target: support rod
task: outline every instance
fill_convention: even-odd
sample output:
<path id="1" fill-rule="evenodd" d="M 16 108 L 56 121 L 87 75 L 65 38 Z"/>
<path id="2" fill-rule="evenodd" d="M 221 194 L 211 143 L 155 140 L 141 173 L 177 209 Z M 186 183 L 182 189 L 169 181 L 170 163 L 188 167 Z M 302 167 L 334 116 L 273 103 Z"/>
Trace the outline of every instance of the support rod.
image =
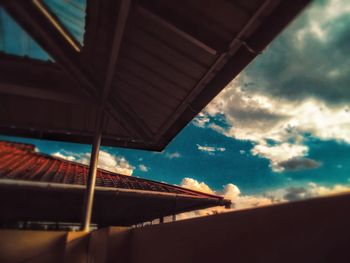
<path id="1" fill-rule="evenodd" d="M 103 110 L 99 109 L 96 119 L 96 127 L 91 153 L 88 176 L 83 208 L 83 214 L 82 231 L 88 232 L 90 228 L 91 219 L 93 206 L 94 194 L 97 174 L 97 170 L 99 155 L 102 133 L 102 129 L 104 121 L 104 117 Z"/>
<path id="2" fill-rule="evenodd" d="M 97 111 L 95 127 L 95 132 L 91 155 L 86 194 L 84 199 L 83 216 L 82 230 L 88 233 L 91 220 L 95 187 L 96 181 L 98 160 L 102 134 L 106 109 L 106 104 L 108 103 L 108 99 L 112 86 L 114 74 L 121 45 L 125 27 L 130 8 L 131 0 L 122 0 L 117 12 L 118 16 L 112 44 L 111 56 L 108 65 L 106 76 Z"/>

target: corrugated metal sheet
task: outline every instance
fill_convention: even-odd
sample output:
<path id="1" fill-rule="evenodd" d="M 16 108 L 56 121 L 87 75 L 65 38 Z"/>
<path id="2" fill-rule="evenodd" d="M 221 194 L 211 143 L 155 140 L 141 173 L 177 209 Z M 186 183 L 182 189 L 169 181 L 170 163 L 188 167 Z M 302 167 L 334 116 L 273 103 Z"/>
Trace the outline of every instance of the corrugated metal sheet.
<path id="1" fill-rule="evenodd" d="M 85 27 L 85 20 L 86 0 L 43 0 L 43 2 L 49 9 L 59 20 L 62 24 L 75 38 L 83 46 Z"/>
<path id="2" fill-rule="evenodd" d="M 34 59 L 47 60 L 52 60 L 48 54 L 30 37 L 26 31 L 22 29 L 14 19 L 8 15 L 6 11 L 0 6 L 0 52 L 2 52 L 18 56 L 26 56 Z"/>
<path id="3" fill-rule="evenodd" d="M 83 46 L 76 49 L 67 40 L 30 1 L 21 2 L 2 0 L 6 9 L 54 58 L 62 69 L 57 72 L 57 64 L 47 63 L 45 68 L 32 60 L 0 56 L 0 99 L 4 106 L 0 108 L 0 132 L 7 134 L 84 143 L 91 143 L 95 126 L 96 108 L 104 88 L 112 54 L 118 51 L 118 55 L 115 65 L 111 71 L 112 83 L 106 104 L 108 119 L 103 131 L 102 144 L 107 145 L 161 151 L 174 137 L 189 122 L 235 77 L 240 73 L 311 0 L 282 1 L 278 0 L 253 1 L 237 0 L 193 0 L 183 1 L 139 0 L 131 1 L 130 12 L 119 13 L 121 4 L 125 0 L 87 0 L 85 22 L 83 10 L 73 19 L 78 19 L 80 24 L 70 23 L 68 17 L 73 14 L 63 12 L 74 2 L 63 3 L 58 0 L 44 1 L 60 21 L 64 28 L 75 27 L 68 34 L 79 31 L 79 40 L 84 35 Z M 120 31 L 120 19 L 124 21 L 120 48 L 112 45 L 115 37 Z M 15 67 L 7 68 L 14 62 L 27 71 L 20 71 Z M 33 81 L 24 81 L 18 78 L 19 74 L 24 74 L 24 78 Z M 26 89 L 36 84 L 36 92 Z M 59 3 L 59 9 L 54 7 L 55 2 Z M 80 28 L 85 24 L 85 34 Z M 6 76 L 1 76 L 1 71 L 6 72 Z M 49 71 L 51 75 L 44 75 Z"/>

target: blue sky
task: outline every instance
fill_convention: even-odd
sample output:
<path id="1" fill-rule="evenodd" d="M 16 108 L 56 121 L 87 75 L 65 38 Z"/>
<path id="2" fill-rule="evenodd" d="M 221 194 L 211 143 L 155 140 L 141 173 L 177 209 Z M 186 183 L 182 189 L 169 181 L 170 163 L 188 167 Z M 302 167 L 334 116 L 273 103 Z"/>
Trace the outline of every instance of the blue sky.
<path id="1" fill-rule="evenodd" d="M 215 98 L 166 148 L 162 153 L 103 147 L 101 167 L 141 177 L 225 195 L 246 207 L 272 203 L 278 200 L 289 201 L 350 190 L 350 105 L 350 44 L 350 3 L 346 0 L 325 0 L 315 2 L 306 10 L 252 63 Z M 40 151 L 76 161 L 87 162 L 90 146 L 83 145 L 0 136 L 1 140 L 13 140 L 34 143 Z"/>

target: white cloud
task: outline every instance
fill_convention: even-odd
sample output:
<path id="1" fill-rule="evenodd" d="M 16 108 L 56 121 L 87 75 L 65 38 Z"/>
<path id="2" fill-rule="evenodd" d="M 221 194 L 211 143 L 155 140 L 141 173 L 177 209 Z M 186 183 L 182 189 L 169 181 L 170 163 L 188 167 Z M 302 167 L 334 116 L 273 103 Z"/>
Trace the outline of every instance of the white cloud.
<path id="1" fill-rule="evenodd" d="M 342 193 L 350 192 L 350 186 L 340 185 L 326 186 L 322 186 L 315 183 L 311 182 L 303 186 L 294 186 L 285 188 L 281 188 L 263 193 L 259 195 L 244 195 L 237 186 L 231 183 L 224 186 L 222 190 L 216 191 L 212 190 L 205 182 L 200 182 L 192 178 L 184 178 L 182 181 L 180 186 L 197 191 L 216 195 L 220 195 L 227 199 L 231 200 L 232 204 L 231 208 L 227 209 L 223 207 L 216 207 L 184 213 L 177 215 L 177 219 L 180 220 L 196 217 L 245 209 L 260 207 L 275 204 L 312 198 L 316 197 L 332 195 Z"/>
<path id="2" fill-rule="evenodd" d="M 139 167 L 140 171 L 145 172 L 146 172 L 150 169 L 149 168 L 142 164 L 140 164 Z"/>
<path id="3" fill-rule="evenodd" d="M 264 141 L 262 141 L 253 147 L 251 151 L 252 154 L 261 156 L 270 160 L 270 164 L 272 169 L 277 172 L 285 170 L 280 165 L 280 163 L 298 157 L 305 156 L 308 150 L 308 147 L 304 145 L 293 144 L 284 142 L 278 145 L 270 146 Z"/>
<path id="4" fill-rule="evenodd" d="M 273 204 L 273 200 L 270 198 L 262 196 L 256 195 L 242 195 L 240 189 L 235 185 L 231 183 L 226 185 L 225 185 L 223 190 L 216 193 L 223 196 L 225 196 L 223 197 L 232 201 L 232 209 L 237 210 L 257 207 L 269 205 Z"/>
<path id="5" fill-rule="evenodd" d="M 192 123 L 196 126 L 199 127 L 205 127 L 205 125 L 209 123 L 210 119 L 204 114 L 203 113 L 199 113 L 194 119 Z"/>
<path id="6" fill-rule="evenodd" d="M 166 158 L 171 159 L 180 158 L 181 156 L 182 155 L 178 152 L 177 152 L 169 153 L 171 152 L 166 152 L 165 155 Z"/>
<path id="7" fill-rule="evenodd" d="M 316 197 L 321 196 L 332 195 L 342 193 L 350 192 L 350 188 L 349 186 L 341 185 L 336 185 L 328 187 L 319 185 L 314 183 L 309 183 L 309 187 L 308 191 L 309 191 L 311 197 Z"/>
<path id="8" fill-rule="evenodd" d="M 197 148 L 198 150 L 206 153 L 210 155 L 214 155 L 217 152 L 223 152 L 227 149 L 223 147 L 207 146 L 205 146 L 197 144 Z"/>
<path id="9" fill-rule="evenodd" d="M 240 196 L 241 192 L 239 188 L 235 185 L 231 183 L 230 183 L 226 185 L 225 185 L 222 191 L 221 193 L 220 191 L 220 195 L 222 195 L 227 199 L 233 200 L 232 201 L 236 199 Z"/>
<path id="10" fill-rule="evenodd" d="M 227 86 L 207 107 L 203 113 L 212 116 L 223 114 L 229 128 L 224 128 L 217 125 L 207 125 L 206 127 L 212 129 L 229 137 L 241 140 L 247 140 L 252 141 L 255 145 L 251 151 L 253 155 L 258 155 L 270 160 L 271 166 L 274 171 L 283 171 L 285 168 L 278 166 L 279 163 L 295 158 L 299 158 L 307 156 L 309 149 L 304 138 L 304 134 L 309 134 L 314 136 L 323 140 L 334 140 L 346 143 L 350 143 L 350 112 L 348 106 L 329 106 L 324 102 L 313 99 L 306 99 L 297 103 L 283 99 L 278 99 L 268 95 L 258 94 L 253 94 L 243 89 L 242 79 L 238 78 Z M 210 147 L 204 148 L 199 145 L 197 147 L 212 153 L 215 149 Z"/>
<path id="11" fill-rule="evenodd" d="M 199 182 L 196 180 L 192 178 L 184 178 L 181 183 L 181 187 L 187 188 L 190 189 L 197 191 L 203 192 L 205 193 L 214 194 L 214 191 L 210 189 L 210 187 L 206 184 L 203 182 Z"/>
<path id="12" fill-rule="evenodd" d="M 262 196 L 246 195 L 242 195 L 240 189 L 235 185 L 230 183 L 224 186 L 222 190 L 218 191 L 212 190 L 206 183 L 198 181 L 192 178 L 184 178 L 179 186 L 193 190 L 216 195 L 220 195 L 227 199 L 231 200 L 232 204 L 231 208 L 227 209 L 223 207 L 215 207 L 181 214 L 176 217 L 180 220 L 195 217 L 208 215 L 236 210 L 256 207 L 268 205 L 272 204 L 273 200 L 270 198 Z"/>
<path id="13" fill-rule="evenodd" d="M 205 182 L 200 182 L 192 178 L 184 178 L 179 186 L 186 188 L 206 193 L 223 196 L 224 198 L 232 201 L 232 209 L 241 209 L 254 207 L 273 204 L 269 198 L 262 196 L 246 195 L 242 195 L 240 189 L 234 184 L 230 183 L 224 186 L 222 190 L 216 191 L 212 190 Z M 219 208 L 214 208 L 215 211 Z M 207 210 L 211 211 L 212 209 Z"/>
<path id="14" fill-rule="evenodd" d="M 76 160 L 74 156 L 72 155 L 66 155 L 60 152 L 57 152 L 50 154 L 55 157 L 61 158 L 69 161 L 74 161 Z"/>
<path id="15" fill-rule="evenodd" d="M 121 174 L 128 175 L 132 175 L 133 171 L 136 168 L 130 164 L 123 156 L 117 156 L 113 155 L 108 152 L 100 150 L 99 157 L 98 167 L 109 171 Z M 64 159 L 84 164 L 89 165 L 90 157 L 90 153 L 73 153 L 62 150 L 51 155 L 57 157 Z"/>
<path id="16" fill-rule="evenodd" d="M 279 202 L 295 201 L 323 196 L 326 196 L 350 192 L 350 187 L 345 185 L 341 185 L 337 184 L 332 186 L 322 186 L 312 182 L 311 182 L 304 186 L 293 186 L 272 191 L 266 193 L 270 198 L 274 197 L 275 200 L 279 200 Z"/>
<path id="17" fill-rule="evenodd" d="M 346 0 L 328 0 L 324 1 L 316 1 L 275 40 L 264 54 L 259 57 L 218 95 L 193 122 L 199 127 L 210 128 L 229 137 L 253 142 L 252 154 L 261 156 L 270 160 L 271 168 L 275 171 L 281 172 L 286 169 L 279 163 L 294 160 L 304 160 L 308 157 L 307 135 L 324 140 L 332 140 L 350 144 L 350 91 L 349 87 L 350 75 L 350 62 L 348 58 L 350 15 L 350 3 Z M 225 126 L 219 126 L 208 121 L 216 116 L 223 116 L 226 122 Z"/>

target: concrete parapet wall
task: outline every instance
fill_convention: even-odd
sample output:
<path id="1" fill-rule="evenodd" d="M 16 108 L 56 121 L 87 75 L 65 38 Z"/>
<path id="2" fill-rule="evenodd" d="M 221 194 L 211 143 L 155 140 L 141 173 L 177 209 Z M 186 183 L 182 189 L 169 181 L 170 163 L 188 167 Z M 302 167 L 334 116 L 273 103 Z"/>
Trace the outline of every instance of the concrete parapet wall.
<path id="1" fill-rule="evenodd" d="M 348 245 L 350 241 L 350 230 L 348 226 L 350 219 L 350 194 L 336 196 L 234 212 L 163 224 L 134 229 L 113 227 L 98 230 L 90 233 L 74 232 L 57 232 L 6 230 L 0 230 L 0 262 L 114 262 L 137 263 L 145 262 L 162 263 L 228 262 L 284 262 L 329 262 L 334 263 L 349 262 Z"/>
<path id="2" fill-rule="evenodd" d="M 350 243 L 350 194 L 316 199 L 222 214 L 172 223 L 158 225 L 132 230 L 130 238 L 132 251 L 130 253 L 132 263 L 150 262 L 155 263 L 166 263 L 221 262 L 266 262 L 270 263 L 305 262 L 328 262 L 333 263 L 350 262 L 348 247 Z"/>

